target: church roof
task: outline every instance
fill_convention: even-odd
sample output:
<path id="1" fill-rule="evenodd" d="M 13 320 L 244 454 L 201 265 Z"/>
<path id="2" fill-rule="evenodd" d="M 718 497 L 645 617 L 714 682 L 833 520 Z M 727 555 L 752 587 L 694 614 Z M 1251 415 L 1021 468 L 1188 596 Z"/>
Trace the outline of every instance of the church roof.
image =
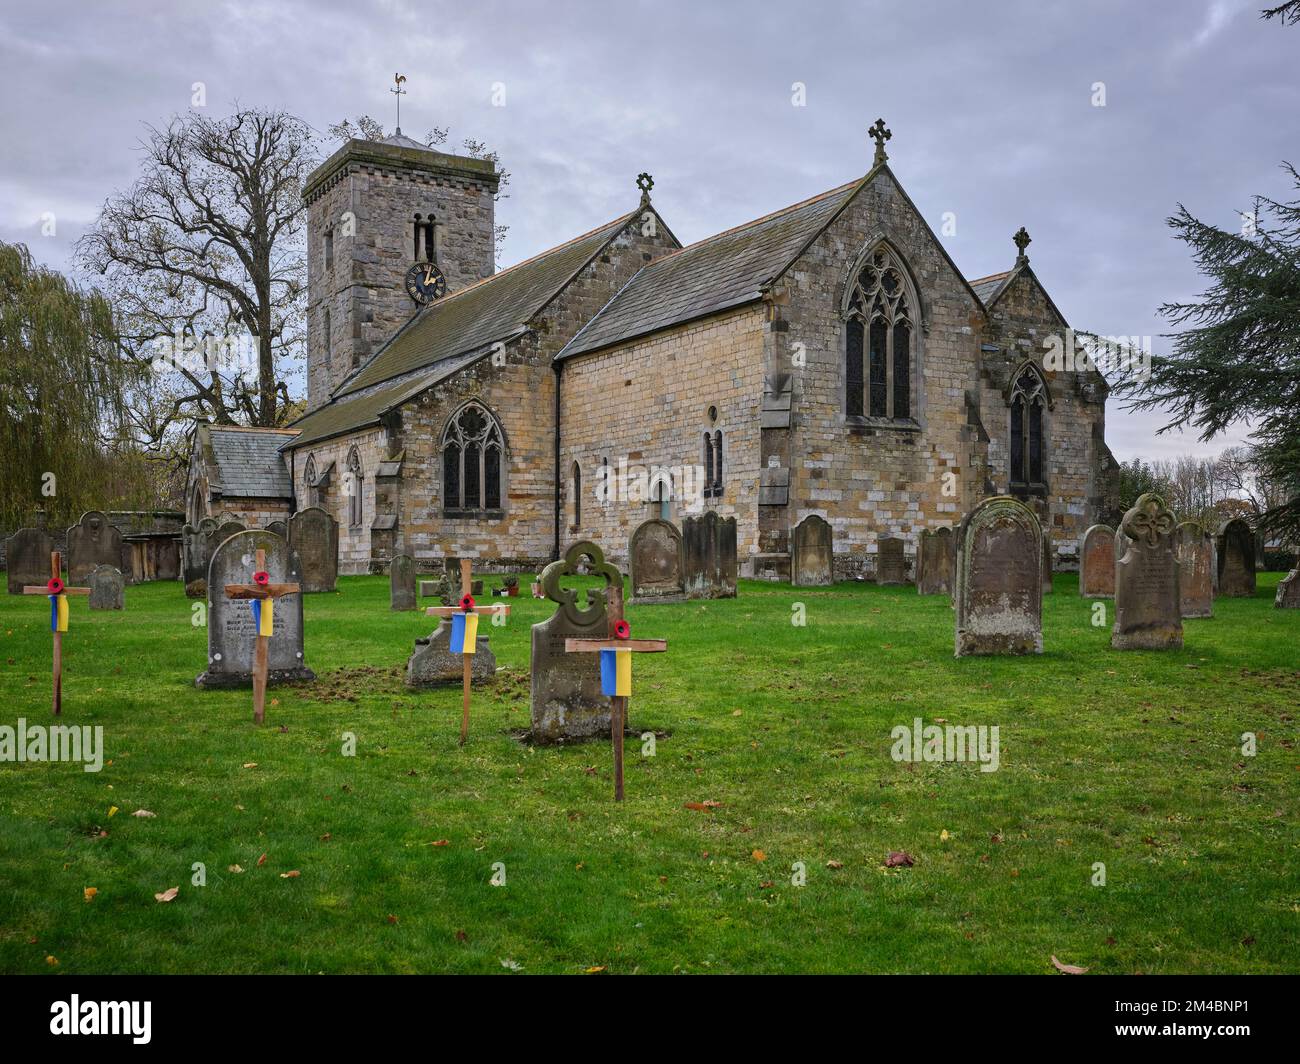
<path id="1" fill-rule="evenodd" d="M 707 238 L 646 265 L 615 296 L 555 357 L 559 360 L 748 303 L 762 296 L 764 286 L 780 274 L 832 220 L 864 181 L 859 179 L 784 209 Z"/>
<path id="2" fill-rule="evenodd" d="M 340 384 L 329 402 L 293 424 L 299 431 L 294 447 L 376 422 L 379 415 L 472 362 L 498 342 L 510 341 L 525 331 L 528 323 L 629 223 L 636 211 L 436 301 L 416 313 L 371 359 Z"/>
<path id="3" fill-rule="evenodd" d="M 212 488 L 227 497 L 264 498 L 292 498 L 292 481 L 279 449 L 296 436 L 296 430 L 208 425 L 198 425 L 200 446 L 207 455 L 210 466 L 209 479 Z"/>
<path id="4" fill-rule="evenodd" d="M 969 284 L 987 308 L 1000 293 L 1012 271 L 1006 271 L 982 278 L 969 280 Z"/>

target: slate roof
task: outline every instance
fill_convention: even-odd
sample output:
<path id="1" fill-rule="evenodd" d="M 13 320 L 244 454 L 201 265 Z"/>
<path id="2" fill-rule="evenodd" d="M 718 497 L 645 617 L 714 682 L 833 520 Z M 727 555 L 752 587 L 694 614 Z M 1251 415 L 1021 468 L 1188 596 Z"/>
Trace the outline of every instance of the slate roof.
<path id="1" fill-rule="evenodd" d="M 829 223 L 866 179 L 860 179 L 673 252 L 643 267 L 555 357 L 560 360 L 750 302 L 762 296 L 762 286 L 783 271 Z"/>
<path id="2" fill-rule="evenodd" d="M 206 425 L 199 428 L 205 437 L 215 469 L 210 471 L 211 487 L 219 489 L 225 497 L 238 497 L 287 499 L 293 496 L 291 477 L 279 450 L 297 434 L 292 430 Z"/>
<path id="3" fill-rule="evenodd" d="M 986 308 L 992 303 L 1003 288 L 1012 271 L 1005 271 L 1000 273 L 977 279 L 969 280 L 968 282 Z"/>

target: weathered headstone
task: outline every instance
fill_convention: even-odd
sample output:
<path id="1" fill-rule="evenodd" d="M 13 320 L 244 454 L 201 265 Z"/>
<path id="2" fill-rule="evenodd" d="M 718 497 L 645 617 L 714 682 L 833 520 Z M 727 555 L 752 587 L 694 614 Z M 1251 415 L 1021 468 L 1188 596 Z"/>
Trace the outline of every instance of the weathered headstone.
<path id="1" fill-rule="evenodd" d="M 419 596 L 422 598 L 440 596 L 441 580 L 418 580 L 418 586 Z"/>
<path id="2" fill-rule="evenodd" d="M 289 544 L 301 557 L 303 569 L 303 590 L 307 593 L 333 592 L 337 583 L 339 535 L 337 521 L 320 507 L 309 507 L 293 514 L 289 521 Z"/>
<path id="3" fill-rule="evenodd" d="M 83 514 L 79 523 L 67 529 L 67 562 L 70 583 L 83 584 L 87 582 L 91 572 L 99 565 L 121 566 L 122 562 L 122 550 L 123 544 L 121 532 L 109 522 L 107 515 L 100 511 L 91 510 Z"/>
<path id="4" fill-rule="evenodd" d="M 1114 596 L 1115 564 L 1115 531 L 1105 524 L 1097 524 L 1089 527 L 1083 535 L 1080 553 L 1080 595 L 1086 598 L 1108 598 Z"/>
<path id="5" fill-rule="evenodd" d="M 463 683 L 463 657 L 450 651 L 452 623 L 450 619 L 440 619 L 434 632 L 427 637 L 415 639 L 415 648 L 407 663 L 406 684 L 412 687 L 429 687 Z M 495 678 L 496 660 L 490 648 L 489 639 L 481 627 L 475 642 L 476 652 L 471 657 L 471 682 L 482 682 Z"/>
<path id="6" fill-rule="evenodd" d="M 808 515 L 797 525 L 791 537 L 792 553 L 791 580 L 795 586 L 828 586 L 834 583 L 833 556 L 833 532 L 828 522 L 819 515 Z"/>
<path id="7" fill-rule="evenodd" d="M 111 565 L 99 565 L 91 573 L 89 579 L 90 592 L 89 601 L 89 608 L 93 610 L 122 610 L 125 606 L 125 578 L 119 569 Z"/>
<path id="8" fill-rule="evenodd" d="M 209 565 L 210 563 L 211 553 L 218 546 L 227 539 L 246 530 L 245 524 L 234 520 L 226 520 L 217 525 L 211 535 L 211 541 L 209 555 Z"/>
<path id="9" fill-rule="evenodd" d="M 206 579 L 218 525 L 213 518 L 205 518 L 196 526 L 186 525 L 182 531 L 182 576 L 187 597 L 202 598 L 206 596 Z"/>
<path id="10" fill-rule="evenodd" d="M 227 585 L 247 583 L 254 571 L 256 550 L 265 551 L 265 570 L 272 584 L 301 584 L 301 562 L 284 539 L 264 530 L 248 530 L 223 540 L 213 552 L 207 580 L 209 595 L 207 619 L 208 643 L 208 667 L 194 682 L 201 687 L 251 686 L 257 630 L 248 601 L 229 598 L 223 592 Z M 316 678 L 304 659 L 303 620 L 303 595 L 297 594 L 276 601 L 274 612 L 274 629 L 268 645 L 268 684 Z"/>
<path id="11" fill-rule="evenodd" d="M 1040 537 L 1042 552 L 1042 574 L 1043 594 L 1052 594 L 1054 590 L 1053 581 L 1054 553 L 1050 530 L 1045 527 L 1040 527 Z"/>
<path id="12" fill-rule="evenodd" d="M 1122 520 L 1116 538 L 1115 618 L 1110 644 L 1117 649 L 1178 649 L 1184 644 L 1179 583 L 1179 565 L 1175 547 L 1175 517 L 1157 494 L 1148 493 L 1141 496 Z"/>
<path id="13" fill-rule="evenodd" d="M 1256 589 L 1255 536 L 1249 524 L 1240 518 L 1229 521 L 1218 536 L 1218 594 L 1225 597 L 1253 597 Z"/>
<path id="14" fill-rule="evenodd" d="M 415 562 L 411 555 L 401 554 L 394 557 L 390 564 L 390 594 L 391 610 L 402 611 L 414 610 L 417 606 L 416 597 Z"/>
<path id="15" fill-rule="evenodd" d="M 995 496 L 981 502 L 964 518 L 958 531 L 955 656 L 1002 654 L 1042 653 L 1042 561 L 1041 532 L 1036 515 L 1020 501 L 1008 496 Z"/>
<path id="16" fill-rule="evenodd" d="M 54 549 L 53 539 L 44 528 L 22 528 L 6 539 L 6 557 L 8 593 L 22 595 L 24 586 L 44 585 L 50 578 L 50 557 Z"/>
<path id="17" fill-rule="evenodd" d="M 288 523 L 284 520 L 273 520 L 266 525 L 266 530 L 287 539 L 288 535 Z"/>
<path id="18" fill-rule="evenodd" d="M 595 544 L 584 540 L 571 546 L 561 560 L 548 564 L 541 576 L 547 598 L 558 604 L 553 617 L 532 626 L 531 718 L 533 742 L 550 743 L 608 734 L 610 725 L 610 701 L 602 692 L 600 671 L 581 655 L 565 653 L 565 641 L 571 638 L 603 638 L 607 635 L 606 588 L 623 578 L 616 568 L 605 561 L 603 553 Z M 561 578 L 578 575 L 582 570 L 604 579 L 604 587 L 586 590 L 586 606 L 579 605 L 577 589 L 561 586 Z"/>
<path id="19" fill-rule="evenodd" d="M 1198 522 L 1186 521 L 1178 525 L 1175 531 L 1175 549 L 1179 565 L 1180 609 L 1182 618 L 1208 618 L 1213 616 L 1214 585 L 1214 540 Z"/>
<path id="20" fill-rule="evenodd" d="M 917 588 L 920 595 L 951 594 L 955 564 L 955 543 L 953 530 L 947 526 L 935 530 L 922 529 L 919 535 L 917 557 Z"/>
<path id="21" fill-rule="evenodd" d="M 638 526 L 631 537 L 629 550 L 633 603 L 681 602 L 685 596 L 684 569 L 684 553 L 681 534 L 670 522 L 653 518 Z"/>
<path id="22" fill-rule="evenodd" d="M 904 539 L 898 537 L 878 537 L 878 544 L 876 583 L 880 585 L 897 585 L 907 583 L 907 576 Z"/>
<path id="23" fill-rule="evenodd" d="M 700 517 L 688 516 L 683 521 L 682 534 L 684 553 L 686 595 L 688 599 L 736 597 L 738 564 L 737 559 L 737 529 L 735 517 L 720 518 L 716 511 L 710 510 Z"/>
<path id="24" fill-rule="evenodd" d="M 1288 574 L 1278 585 L 1274 601 L 1275 608 L 1290 609 L 1300 609 L 1300 569 L 1291 569 Z"/>

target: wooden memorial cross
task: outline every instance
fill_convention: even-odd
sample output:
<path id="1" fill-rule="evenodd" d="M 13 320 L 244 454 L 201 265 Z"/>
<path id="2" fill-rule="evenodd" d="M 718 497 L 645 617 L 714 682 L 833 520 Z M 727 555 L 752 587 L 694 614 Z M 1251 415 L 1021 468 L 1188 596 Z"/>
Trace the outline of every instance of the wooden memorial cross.
<path id="1" fill-rule="evenodd" d="M 61 715 L 62 644 L 62 634 L 67 631 L 69 610 L 66 595 L 90 595 L 91 589 L 87 587 L 68 587 L 61 580 L 61 553 L 55 550 L 51 555 L 51 578 L 46 585 L 23 586 L 23 595 L 34 595 L 40 594 L 48 596 L 51 606 L 51 627 L 53 647 L 52 670 L 53 689 L 52 702 L 53 715 Z"/>
<path id="2" fill-rule="evenodd" d="M 631 691 L 631 654 L 639 652 L 663 652 L 667 650 L 667 641 L 662 639 L 630 639 L 630 627 L 624 618 L 622 578 L 609 583 L 606 593 L 606 609 L 608 625 L 608 639 L 566 638 L 565 652 L 600 652 L 602 691 L 611 698 L 610 726 L 614 757 L 615 801 L 622 801 L 624 796 L 624 733 L 627 716 L 627 704 Z"/>
<path id="3" fill-rule="evenodd" d="M 485 613 L 507 615 L 511 612 L 509 605 L 504 603 L 487 606 L 477 606 L 472 596 L 471 561 L 467 559 L 460 559 L 462 596 L 457 606 L 426 607 L 425 615 L 451 619 L 450 651 L 462 655 L 463 669 L 463 701 L 460 746 L 466 742 L 469 723 L 472 659 L 476 649 L 478 616 Z"/>
<path id="4" fill-rule="evenodd" d="M 253 584 L 226 584 L 224 590 L 227 598 L 251 600 L 254 623 L 257 630 L 253 674 L 254 712 L 255 723 L 263 723 L 268 670 L 269 643 L 273 632 L 273 609 L 275 600 L 281 597 L 299 593 L 302 587 L 297 583 L 271 584 L 265 568 L 265 549 L 257 549 Z"/>

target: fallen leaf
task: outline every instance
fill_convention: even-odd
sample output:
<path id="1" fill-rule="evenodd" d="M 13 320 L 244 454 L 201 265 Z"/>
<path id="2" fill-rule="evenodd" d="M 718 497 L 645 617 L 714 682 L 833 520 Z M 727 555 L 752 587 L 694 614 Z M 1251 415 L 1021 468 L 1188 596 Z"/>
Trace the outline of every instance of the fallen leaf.
<path id="1" fill-rule="evenodd" d="M 52 955 L 48 955 L 45 959 L 47 965 L 52 966 L 57 966 L 59 963 L 58 959 Z"/>
<path id="2" fill-rule="evenodd" d="M 441 839 L 430 843 L 431 846 L 436 847 L 443 847 L 449 845 L 449 840 L 445 839 Z"/>
<path id="3" fill-rule="evenodd" d="M 108 815 L 110 818 L 116 814 L 120 810 L 116 805 L 110 807 L 108 811 Z"/>
<path id="4" fill-rule="evenodd" d="M 240 865 L 236 864 L 231 864 L 233 865 L 228 866 L 228 871 L 232 873 L 239 874 L 243 873 L 244 869 Z"/>
<path id="5" fill-rule="evenodd" d="M 826 867 L 837 870 L 843 868 L 843 863 L 836 860 L 830 860 L 826 863 Z"/>
<path id="6" fill-rule="evenodd" d="M 502 967 L 512 971 L 519 971 L 523 970 L 523 966 L 513 959 L 505 958 L 500 961 Z"/>
<path id="7" fill-rule="evenodd" d="M 758 862 L 766 861 L 766 855 L 762 849 L 755 849 L 751 855 L 754 860 Z"/>
<path id="8" fill-rule="evenodd" d="M 246 769 L 256 767 L 258 767 L 258 763 L 254 762 L 245 763 L 242 767 Z"/>
<path id="9" fill-rule="evenodd" d="M 155 818 L 156 814 L 151 811 L 143 809 L 139 809 L 130 815 L 135 817 L 144 818 Z"/>
<path id="10" fill-rule="evenodd" d="M 941 841 L 948 841 L 950 837 L 949 833 L 945 828 L 941 832 L 940 837 Z"/>
<path id="11" fill-rule="evenodd" d="M 915 864 L 913 857 L 905 851 L 891 851 L 887 856 L 884 863 L 884 867 L 911 867 Z"/>
<path id="12" fill-rule="evenodd" d="M 735 709 L 732 714 L 734 716 L 741 716 L 743 711 L 740 709 Z"/>
<path id="13" fill-rule="evenodd" d="M 602 972 L 606 970 L 606 966 L 593 966 L 586 969 L 584 974 L 594 974 Z"/>
<path id="14" fill-rule="evenodd" d="M 319 837 L 321 841 L 329 841 L 333 838 L 331 833 L 325 833 Z"/>
<path id="15" fill-rule="evenodd" d="M 155 901 L 162 903 L 167 903 L 173 901 L 179 892 L 179 887 L 175 886 L 161 893 L 155 893 Z"/>
<path id="16" fill-rule="evenodd" d="M 84 900 L 87 902 L 91 902 L 98 892 L 98 888 L 94 887 L 87 887 L 83 889 Z"/>
<path id="17" fill-rule="evenodd" d="M 458 942 L 466 942 L 468 939 L 467 933 L 462 929 L 458 929 L 455 933 L 455 937 Z"/>
<path id="18" fill-rule="evenodd" d="M 298 878 L 301 874 L 299 870 L 292 870 L 281 874 L 280 873 L 280 878 Z"/>
<path id="19" fill-rule="evenodd" d="M 398 918 L 393 914 L 388 914 L 386 919 L 388 924 L 393 925 L 398 924 Z"/>
<path id="20" fill-rule="evenodd" d="M 775 885 L 773 881 L 762 881 L 760 884 L 760 889 L 766 890 L 769 889 L 773 889 Z"/>
<path id="21" fill-rule="evenodd" d="M 259 868 L 264 865 L 267 859 L 267 854 L 263 853 L 258 859 L 256 863 Z"/>
<path id="22" fill-rule="evenodd" d="M 1058 960 L 1056 956 L 1052 955 L 1050 959 L 1053 966 L 1059 971 L 1066 974 L 1079 975 L 1086 973 L 1088 968 L 1075 965 L 1064 964 Z"/>

